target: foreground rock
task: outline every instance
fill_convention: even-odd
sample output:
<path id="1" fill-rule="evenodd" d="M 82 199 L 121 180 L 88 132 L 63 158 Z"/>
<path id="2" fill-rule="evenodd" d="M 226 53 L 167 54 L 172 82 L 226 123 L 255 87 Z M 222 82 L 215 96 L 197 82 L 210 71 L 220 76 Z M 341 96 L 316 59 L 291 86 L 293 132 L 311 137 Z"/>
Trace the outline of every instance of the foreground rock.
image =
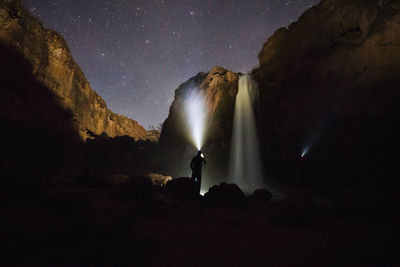
<path id="1" fill-rule="evenodd" d="M 169 193 L 179 197 L 188 198 L 194 198 L 199 196 L 197 192 L 197 187 L 195 182 L 191 178 L 187 177 L 180 177 L 182 178 L 177 178 L 173 179 L 167 183 L 165 188 L 167 193 Z"/>
<path id="2" fill-rule="evenodd" d="M 250 197 L 251 200 L 258 202 L 269 202 L 272 198 L 272 193 L 266 189 L 256 189 Z"/>
<path id="3" fill-rule="evenodd" d="M 48 87 L 62 106 L 67 110 L 71 111 L 75 122 L 75 126 L 84 140 L 88 137 L 87 132 L 89 131 L 99 135 L 103 133 L 111 137 L 125 135 L 138 139 L 145 139 L 146 130 L 135 121 L 121 115 L 114 113 L 108 109 L 105 102 L 90 86 L 79 66 L 75 62 L 71 55 L 71 51 L 62 36 L 55 32 L 44 28 L 40 20 L 35 17 L 22 7 L 19 1 L 6 1 L 0 5 L 0 50 L 4 47 L 13 49 L 27 60 L 33 69 L 33 74 L 39 82 Z M 2 64 L 7 64 L 7 62 L 2 62 Z"/>
<path id="4" fill-rule="evenodd" d="M 213 203 L 226 204 L 233 204 L 238 203 L 244 200 L 244 194 L 242 190 L 235 184 L 220 183 L 219 185 L 215 185 L 209 189 L 209 191 L 204 195 L 204 199 L 209 202 Z"/>
<path id="5" fill-rule="evenodd" d="M 146 177 L 150 178 L 154 186 L 165 187 L 168 182 L 172 181 L 173 178 L 170 176 L 165 176 L 160 174 L 150 173 L 151 174 L 147 174 Z"/>

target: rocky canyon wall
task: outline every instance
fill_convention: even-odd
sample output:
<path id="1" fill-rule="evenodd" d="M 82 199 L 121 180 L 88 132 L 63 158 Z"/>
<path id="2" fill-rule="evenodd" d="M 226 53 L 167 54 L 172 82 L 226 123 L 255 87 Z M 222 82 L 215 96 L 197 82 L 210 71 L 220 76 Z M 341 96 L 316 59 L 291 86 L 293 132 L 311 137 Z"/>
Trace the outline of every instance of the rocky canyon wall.
<path id="1" fill-rule="evenodd" d="M 190 95 L 193 91 L 203 94 L 206 105 L 206 117 L 204 143 L 202 150 L 206 156 L 208 162 L 205 170 L 206 174 L 215 177 L 219 175 L 224 175 L 219 170 L 225 170 L 227 167 L 230 148 L 234 106 L 237 90 L 239 74 L 227 70 L 221 67 L 214 67 L 207 73 L 200 73 L 190 79 L 181 85 L 175 92 L 175 98 L 170 108 L 168 117 L 163 125 L 160 140 L 161 147 L 165 150 L 164 154 L 169 155 L 167 161 L 167 166 L 168 173 L 175 176 L 190 175 L 190 171 L 189 164 L 191 159 L 196 153 L 197 149 L 191 141 L 191 131 L 186 112 Z"/>
<path id="2" fill-rule="evenodd" d="M 92 132 L 98 135 L 104 133 L 111 137 L 126 135 L 135 138 L 136 140 L 145 139 L 146 130 L 135 121 L 122 115 L 116 114 L 108 109 L 105 102 L 91 87 L 80 68 L 75 62 L 71 55 L 71 51 L 62 36 L 51 30 L 45 29 L 39 19 L 33 16 L 26 10 L 22 6 L 19 1 L 13 0 L 1 1 L 0 12 L 0 43 L 2 47 L 13 49 L 24 58 L 32 67 L 32 73 L 38 82 L 42 83 L 50 89 L 64 108 L 71 111 L 75 125 L 82 139 L 86 139 L 88 131 Z M 6 64 L 3 60 L 2 64 Z"/>
<path id="3" fill-rule="evenodd" d="M 265 153 L 265 164 L 277 175 L 287 177 L 292 176 L 293 167 L 304 149 L 309 148 L 308 156 L 312 164 L 308 168 L 309 182 L 314 185 L 327 183 L 334 185 L 353 183 L 359 185 L 370 186 L 378 180 L 380 184 L 393 180 L 395 162 L 392 160 L 398 156 L 399 133 L 400 65 L 400 5 L 398 1 L 383 0 L 379 1 L 337 0 L 324 0 L 304 13 L 299 19 L 288 27 L 279 29 L 264 45 L 259 55 L 260 66 L 253 73 L 260 87 L 262 104 L 258 119 Z"/>

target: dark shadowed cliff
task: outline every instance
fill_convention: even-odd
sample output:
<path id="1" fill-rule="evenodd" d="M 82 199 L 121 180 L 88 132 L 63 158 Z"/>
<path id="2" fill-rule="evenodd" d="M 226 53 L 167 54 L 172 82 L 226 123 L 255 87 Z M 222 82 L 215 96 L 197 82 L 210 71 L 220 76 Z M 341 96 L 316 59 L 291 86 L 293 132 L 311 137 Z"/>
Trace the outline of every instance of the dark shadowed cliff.
<path id="1" fill-rule="evenodd" d="M 299 155 L 308 146 L 310 163 L 307 172 L 310 185 L 344 185 L 369 186 L 388 183 L 392 180 L 396 164 L 394 159 L 398 158 L 399 138 L 399 111 L 398 102 L 400 98 L 400 5 L 398 1 L 325 0 L 304 13 L 297 22 L 290 25 L 288 29 L 282 27 L 266 42 L 259 56 L 260 66 L 254 73 L 261 90 L 261 110 L 258 120 L 262 133 L 266 155 L 265 162 L 276 175 L 288 177 Z"/>
<path id="2" fill-rule="evenodd" d="M 73 116 L 76 127 L 83 139 L 86 139 L 88 130 L 96 134 L 104 133 L 111 137 L 125 135 L 138 139 L 144 139 L 146 132 L 144 128 L 135 121 L 121 115 L 114 113 L 108 109 L 104 100 L 91 88 L 82 71 L 72 58 L 71 53 L 64 39 L 57 33 L 51 30 L 45 29 L 40 21 L 23 8 L 19 1 L 2 1 L 0 8 L 0 43 L 2 47 L 10 47 L 22 56 L 32 67 L 33 76 L 41 83 L 52 91 L 58 101 L 66 110 L 70 110 Z M 7 64 L 2 60 L 1 64 Z"/>

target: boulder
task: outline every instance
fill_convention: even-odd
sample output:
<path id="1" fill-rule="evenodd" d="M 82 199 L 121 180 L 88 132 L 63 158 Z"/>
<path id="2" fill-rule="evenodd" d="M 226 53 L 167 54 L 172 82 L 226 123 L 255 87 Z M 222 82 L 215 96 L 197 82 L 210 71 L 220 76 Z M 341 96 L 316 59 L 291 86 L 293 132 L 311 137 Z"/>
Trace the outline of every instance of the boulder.
<path id="1" fill-rule="evenodd" d="M 196 183 L 191 178 L 187 177 L 179 177 L 181 178 L 176 178 L 169 181 L 167 183 L 165 187 L 166 191 L 167 192 L 177 196 L 190 198 L 198 196 Z"/>
<path id="2" fill-rule="evenodd" d="M 272 198 L 272 193 L 266 189 L 256 189 L 250 197 L 250 199 L 259 202 L 269 202 Z"/>
<path id="3" fill-rule="evenodd" d="M 238 203 L 244 200 L 244 194 L 242 190 L 235 184 L 220 183 L 219 185 L 215 185 L 209 189 L 209 190 L 204 196 L 205 200 L 212 203 L 229 204 Z"/>
<path id="4" fill-rule="evenodd" d="M 173 178 L 170 176 L 165 176 L 161 174 L 149 173 L 151 174 L 147 174 L 146 177 L 150 178 L 154 186 L 165 187 L 167 183 L 167 182 L 172 181 Z"/>

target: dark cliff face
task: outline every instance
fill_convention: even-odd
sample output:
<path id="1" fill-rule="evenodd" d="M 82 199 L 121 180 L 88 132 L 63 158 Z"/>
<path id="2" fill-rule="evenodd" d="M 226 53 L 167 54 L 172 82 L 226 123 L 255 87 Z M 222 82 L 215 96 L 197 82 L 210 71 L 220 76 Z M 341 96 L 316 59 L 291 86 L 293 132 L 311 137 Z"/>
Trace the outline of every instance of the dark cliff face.
<path id="1" fill-rule="evenodd" d="M 259 55 L 260 66 L 251 73 L 259 86 L 260 96 L 256 113 L 266 178 L 280 182 L 298 183 L 299 164 L 305 184 L 312 187 L 334 188 L 348 186 L 366 186 L 387 185 L 392 183 L 400 144 L 399 118 L 400 80 L 400 4 L 396 1 L 363 1 L 325 0 L 305 12 L 298 20 L 287 28 L 279 29 L 265 44 Z M 205 149 L 209 154 L 229 155 L 234 104 L 237 88 L 238 74 L 231 74 L 234 79 L 226 81 L 222 76 L 217 75 L 218 83 L 214 85 L 209 83 L 217 70 L 213 69 L 209 74 L 200 73 L 178 88 L 169 116 L 164 125 L 161 136 L 161 144 L 171 152 L 170 165 L 177 166 L 177 173 L 191 173 L 186 164 L 196 150 L 187 138 L 184 113 L 185 93 L 196 88 L 210 92 L 219 91 L 222 98 L 219 115 L 212 118 L 214 124 L 208 126 Z M 308 151 L 303 161 L 299 158 L 304 150 Z M 223 171 L 218 174 L 225 180 Z M 226 166 L 225 162 L 217 165 Z"/>
<path id="2" fill-rule="evenodd" d="M 86 139 L 88 130 L 96 134 L 104 133 L 111 137 L 127 135 L 136 139 L 144 139 L 146 132 L 144 128 L 135 121 L 121 115 L 114 113 L 108 109 L 105 102 L 90 86 L 81 70 L 72 58 L 71 53 L 65 41 L 58 33 L 44 28 L 41 22 L 22 7 L 19 1 L 2 1 L 0 8 L 0 43 L 2 46 L 11 47 L 31 65 L 33 76 L 41 83 L 50 89 L 56 97 L 57 101 L 66 109 L 71 111 L 75 121 L 75 125 L 80 134 L 82 139 Z"/>
<path id="3" fill-rule="evenodd" d="M 163 125 L 160 140 L 160 144 L 168 156 L 168 163 L 167 170 L 170 175 L 190 175 L 189 162 L 196 152 L 196 148 L 191 141 L 191 134 L 186 112 L 188 97 L 193 91 L 203 93 L 207 108 L 206 117 L 204 143 L 202 149 L 208 159 L 207 166 L 205 170 L 206 175 L 216 177 L 223 174 L 226 171 L 230 149 L 234 105 L 237 89 L 239 74 L 232 72 L 220 67 L 214 67 L 207 73 L 200 73 L 181 85 L 175 92 L 175 97 L 166 120 Z M 218 178 L 222 180 L 223 176 Z"/>
<path id="4" fill-rule="evenodd" d="M 398 156 L 399 132 L 399 109 L 397 104 L 400 98 L 400 4 L 396 1 L 363 1 L 325 0 L 304 13 L 298 21 L 285 28 L 279 29 L 265 44 L 259 56 L 260 66 L 254 73 L 260 88 L 262 105 L 258 120 L 261 132 L 265 154 L 265 162 L 272 174 L 279 175 L 282 179 L 289 177 L 292 167 L 303 149 L 309 146 L 310 167 L 307 174 L 311 184 L 341 185 L 348 184 L 369 186 L 375 183 L 387 183 L 392 178 L 391 173 L 394 169 L 394 158 Z"/>
<path id="5" fill-rule="evenodd" d="M 32 73 L 32 67 L 28 61 L 13 48 L 0 45 L 0 122 L 2 129 L 0 136 L 2 147 L 0 155 L 0 166 L 1 172 L 0 187 L 1 195 L 12 195 L 16 188 L 26 188 L 28 194 L 32 186 L 37 185 L 37 181 L 49 173 L 58 173 L 63 172 L 67 174 L 74 173 L 77 165 L 81 165 L 82 160 L 81 147 L 81 141 L 73 121 L 73 114 L 65 109 L 57 100 L 57 96 L 45 85 L 37 80 Z M 9 182 L 13 182 L 12 186 Z"/>

